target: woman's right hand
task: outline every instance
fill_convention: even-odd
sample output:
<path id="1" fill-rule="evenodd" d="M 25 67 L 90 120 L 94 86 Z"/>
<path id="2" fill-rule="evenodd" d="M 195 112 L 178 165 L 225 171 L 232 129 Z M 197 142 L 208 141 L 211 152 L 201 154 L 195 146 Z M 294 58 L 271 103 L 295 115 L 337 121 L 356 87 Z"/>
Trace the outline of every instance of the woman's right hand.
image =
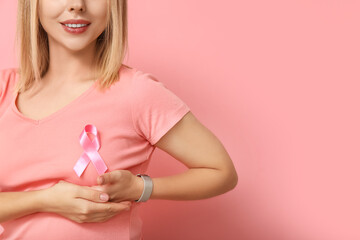
<path id="1" fill-rule="evenodd" d="M 102 192 L 87 186 L 81 186 L 61 180 L 59 182 L 45 190 L 46 204 L 44 211 L 56 213 L 65 217 L 78 223 L 89 222 L 104 222 L 124 210 L 130 210 L 131 205 L 131 201 L 124 201 L 119 203 L 111 202 L 107 202 L 108 198 L 108 194 L 104 193 L 107 197 L 105 201 L 100 199 L 100 195 Z"/>

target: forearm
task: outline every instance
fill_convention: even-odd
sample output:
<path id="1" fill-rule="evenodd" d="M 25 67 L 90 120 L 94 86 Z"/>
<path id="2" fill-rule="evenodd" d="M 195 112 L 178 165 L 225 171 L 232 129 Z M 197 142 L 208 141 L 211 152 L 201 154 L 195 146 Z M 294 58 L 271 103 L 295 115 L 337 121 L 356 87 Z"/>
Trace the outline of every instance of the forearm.
<path id="1" fill-rule="evenodd" d="M 153 191 L 150 199 L 186 200 L 194 200 L 210 198 L 224 193 L 233 189 L 236 184 L 230 174 L 227 174 L 222 171 L 216 169 L 202 168 L 191 168 L 182 173 L 170 176 L 158 178 L 152 178 L 153 182 Z"/>
<path id="2" fill-rule="evenodd" d="M 34 213 L 41 211 L 42 201 L 42 190 L 33 190 L 35 191 L 13 192 L 0 192 L 0 223 Z"/>

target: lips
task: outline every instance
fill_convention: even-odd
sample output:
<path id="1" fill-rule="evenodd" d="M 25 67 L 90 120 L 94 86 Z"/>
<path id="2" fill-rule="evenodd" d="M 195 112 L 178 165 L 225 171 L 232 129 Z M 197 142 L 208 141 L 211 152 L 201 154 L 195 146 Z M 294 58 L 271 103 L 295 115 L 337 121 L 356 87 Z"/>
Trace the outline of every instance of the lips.
<path id="1" fill-rule="evenodd" d="M 88 21 L 83 19 L 71 19 L 61 22 L 60 23 L 64 25 L 65 24 L 86 24 L 88 25 L 92 23 Z"/>
<path id="2" fill-rule="evenodd" d="M 74 34 L 80 34 L 86 31 L 89 27 L 89 25 L 87 25 L 80 27 L 70 27 L 64 24 L 61 24 L 64 30 L 69 33 Z"/>

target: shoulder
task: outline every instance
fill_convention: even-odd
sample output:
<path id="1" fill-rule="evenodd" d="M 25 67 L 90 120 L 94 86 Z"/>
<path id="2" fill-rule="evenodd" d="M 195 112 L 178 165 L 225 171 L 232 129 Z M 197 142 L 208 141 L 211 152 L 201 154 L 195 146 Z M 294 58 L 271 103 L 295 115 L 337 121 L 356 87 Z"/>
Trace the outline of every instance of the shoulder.
<path id="1" fill-rule="evenodd" d="M 10 82 L 11 80 L 15 79 L 16 74 L 18 74 L 18 68 L 12 67 L 8 68 L 4 68 L 0 69 L 0 83 L 2 84 L 6 84 Z"/>
<path id="2" fill-rule="evenodd" d="M 137 98 L 141 97 L 139 96 L 144 96 L 151 95 L 153 96 L 160 92 L 165 91 L 170 91 L 167 87 L 163 82 L 159 80 L 159 78 L 152 73 L 144 71 L 137 69 L 136 68 L 133 72 L 132 76 L 131 85 L 131 90 L 133 94 Z"/>
<path id="3" fill-rule="evenodd" d="M 9 107 L 11 97 L 13 96 L 12 93 L 13 87 L 15 84 L 15 80 L 18 72 L 18 68 L 2 68 L 4 69 L 0 69 L 0 117 L 8 105 Z"/>
<path id="4" fill-rule="evenodd" d="M 155 101 L 168 101 L 168 100 L 172 101 L 176 100 L 177 97 L 173 91 L 163 82 L 159 80 L 159 78 L 152 73 L 148 72 L 136 68 L 132 68 L 125 66 L 120 72 L 120 80 L 118 84 L 119 89 L 127 89 L 127 92 L 131 99 L 131 100 L 135 105 L 137 101 L 140 104 L 148 103 L 149 104 Z"/>
<path id="5" fill-rule="evenodd" d="M 120 71 L 120 78 L 119 85 L 126 85 L 126 88 L 128 88 L 129 92 L 133 99 L 138 99 L 147 95 L 153 95 L 162 88 L 166 89 L 165 85 L 156 78 L 153 74 L 136 68 L 132 68 L 124 67 L 124 69 Z"/>
<path id="6" fill-rule="evenodd" d="M 160 81 L 156 78 L 154 74 L 147 72 L 134 68 L 133 73 L 133 84 L 140 84 L 157 82 L 160 83 Z"/>
<path id="7" fill-rule="evenodd" d="M 154 74 L 136 69 L 133 75 L 131 90 L 131 96 L 132 100 L 133 108 L 136 108 L 137 106 L 143 110 L 145 108 L 156 108 L 156 111 L 160 111 L 162 109 L 171 108 L 175 108 L 181 105 L 185 105 L 183 100 L 177 95 L 176 90 L 174 90 L 170 87 L 168 87 L 166 83 L 162 81 L 156 76 Z"/>
<path id="8" fill-rule="evenodd" d="M 131 87 L 133 81 L 137 76 L 138 71 L 137 69 L 124 64 L 122 64 L 122 65 L 118 71 L 118 80 L 114 82 L 114 83 L 111 88 L 115 89 L 113 90 L 121 91 L 124 89 L 132 88 Z"/>
<path id="9" fill-rule="evenodd" d="M 18 72 L 18 68 L 10 67 L 12 68 L 4 68 L 0 69 L 0 96 L 4 95 L 5 91 L 14 85 L 16 77 L 19 71 Z"/>

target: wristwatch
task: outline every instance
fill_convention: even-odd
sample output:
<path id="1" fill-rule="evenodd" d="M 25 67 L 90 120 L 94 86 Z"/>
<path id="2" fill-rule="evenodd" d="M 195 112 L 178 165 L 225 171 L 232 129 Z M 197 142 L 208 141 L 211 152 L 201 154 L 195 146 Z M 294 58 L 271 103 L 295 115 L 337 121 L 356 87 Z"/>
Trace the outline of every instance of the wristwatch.
<path id="1" fill-rule="evenodd" d="M 135 175 L 142 178 L 144 182 L 144 186 L 143 191 L 141 197 L 137 200 L 134 201 L 136 202 L 146 202 L 150 197 L 152 193 L 153 187 L 153 183 L 151 177 L 145 174 L 137 174 Z"/>

